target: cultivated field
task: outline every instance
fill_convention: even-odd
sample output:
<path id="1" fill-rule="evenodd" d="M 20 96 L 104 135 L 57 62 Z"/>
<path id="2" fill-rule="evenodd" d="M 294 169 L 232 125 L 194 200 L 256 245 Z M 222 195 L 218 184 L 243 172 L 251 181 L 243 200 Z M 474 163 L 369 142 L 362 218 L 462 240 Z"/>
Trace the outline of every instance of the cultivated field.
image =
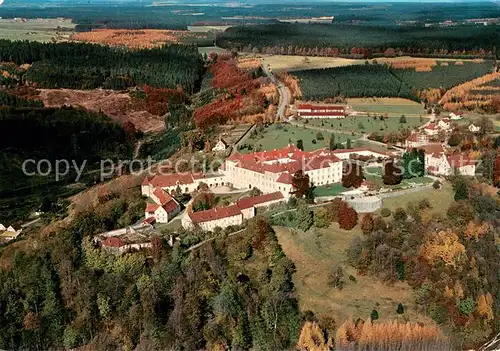
<path id="1" fill-rule="evenodd" d="M 414 101 L 400 98 L 351 98 L 347 100 L 347 104 L 351 106 L 354 111 L 371 113 L 382 114 L 386 113 L 390 116 L 394 116 L 399 117 L 404 114 L 407 117 L 418 117 L 422 116 L 426 117 L 427 113 L 421 104 Z"/>
<path id="2" fill-rule="evenodd" d="M 354 237 L 363 235 L 358 227 L 351 231 L 346 231 L 338 228 L 338 224 L 334 224 L 326 229 L 314 229 L 304 233 L 300 231 L 296 232 L 288 228 L 279 227 L 275 228 L 279 241 L 287 257 L 295 263 L 297 271 L 294 275 L 294 283 L 296 288 L 301 311 L 311 310 L 317 315 L 327 315 L 333 317 L 339 325 L 350 317 L 368 319 L 372 310 L 376 308 L 382 321 L 403 318 L 395 312 L 398 304 L 402 302 L 405 308 L 404 316 L 415 322 L 429 322 L 430 320 L 417 312 L 412 294 L 412 290 L 407 284 L 399 282 L 390 286 L 384 284 L 371 277 L 358 275 L 354 269 L 348 265 L 345 252 Z M 330 270 L 334 264 L 340 264 L 344 269 L 345 274 L 344 283 L 344 288 L 340 290 L 333 288 L 328 284 Z M 356 278 L 356 282 L 349 280 L 349 274 Z"/>
<path id="3" fill-rule="evenodd" d="M 363 64 L 364 60 L 347 59 L 334 57 L 307 57 L 307 59 L 303 56 L 281 55 L 257 55 L 263 58 L 265 64 L 269 64 L 273 71 L 279 72 L 280 71 L 294 71 L 312 69 L 335 67 Z"/>
<path id="4" fill-rule="evenodd" d="M 61 41 L 68 40 L 73 33 L 75 26 L 70 19 L 28 19 L 24 20 L 4 19 L 0 19 L 0 39 L 19 40 L 41 41 L 42 42 Z"/>
<path id="5" fill-rule="evenodd" d="M 289 125 L 271 125 L 264 130 L 257 138 L 247 138 L 243 144 L 252 145 L 252 150 L 244 149 L 239 151 L 243 153 L 250 153 L 259 150 L 263 151 L 276 149 L 286 147 L 290 142 L 296 144 L 299 139 L 303 140 L 304 150 L 309 151 L 315 150 L 321 148 L 327 147 L 330 133 L 324 132 L 322 133 L 325 140 L 317 140 L 317 130 L 307 129 L 301 127 Z M 349 137 L 354 142 L 355 137 L 344 134 L 335 134 L 335 139 L 336 143 L 345 143 Z M 316 143 L 312 142 L 316 139 Z"/>
<path id="6" fill-rule="evenodd" d="M 365 64 L 366 60 L 371 63 L 375 61 L 379 63 L 398 64 L 403 63 L 407 61 L 416 62 L 420 65 L 430 65 L 436 61 L 436 59 L 430 58 L 414 58 L 407 56 L 388 58 L 385 57 L 367 60 L 361 59 L 350 59 L 335 57 L 318 57 L 290 55 L 272 55 L 258 54 L 257 56 L 263 58 L 267 65 L 269 63 L 274 71 L 297 71 L 301 70 L 325 68 L 336 67 Z M 439 61 L 458 61 L 455 59 L 441 59 L 440 57 Z M 471 60 L 459 60 L 462 61 L 473 61 Z M 254 56 L 251 54 L 247 54 L 245 55 Z"/>

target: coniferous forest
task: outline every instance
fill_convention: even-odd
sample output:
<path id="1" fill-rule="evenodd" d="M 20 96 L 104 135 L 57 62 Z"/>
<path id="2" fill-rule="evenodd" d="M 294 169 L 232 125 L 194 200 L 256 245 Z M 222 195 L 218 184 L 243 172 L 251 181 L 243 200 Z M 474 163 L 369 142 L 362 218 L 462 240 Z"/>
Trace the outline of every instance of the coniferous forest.
<path id="1" fill-rule="evenodd" d="M 0 40 L 0 61 L 13 62 L 19 65 L 26 64 L 33 64 L 24 76 L 25 82 L 43 88 L 91 89 L 104 87 L 110 89 L 124 89 L 133 86 L 146 84 L 155 87 L 175 88 L 181 86 L 188 92 L 195 91 L 199 86 L 203 72 L 203 61 L 195 46 L 171 44 L 159 48 L 131 51 L 123 49 L 83 43 L 43 43 L 23 41 L 13 42 L 5 40 Z"/>
<path id="2" fill-rule="evenodd" d="M 323 56 L 370 57 L 383 54 L 389 48 L 396 49 L 405 55 L 432 56 L 438 57 L 443 56 L 471 56 L 492 57 L 494 48 L 498 49 L 498 39 L 500 32 L 499 26 L 479 27 L 475 26 L 431 27 L 427 28 L 416 26 L 387 27 L 379 26 L 356 26 L 341 24 L 281 24 L 257 25 L 255 26 L 239 26 L 230 28 L 217 36 L 217 44 L 223 48 L 277 54 Z"/>

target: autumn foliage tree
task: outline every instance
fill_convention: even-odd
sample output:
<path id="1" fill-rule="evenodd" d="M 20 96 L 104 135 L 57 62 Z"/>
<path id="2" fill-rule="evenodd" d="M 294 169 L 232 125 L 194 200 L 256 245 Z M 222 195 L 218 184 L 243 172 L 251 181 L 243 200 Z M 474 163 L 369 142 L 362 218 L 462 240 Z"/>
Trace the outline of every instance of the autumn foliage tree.
<path id="1" fill-rule="evenodd" d="M 340 206 L 339 213 L 339 225 L 341 229 L 349 230 L 353 229 L 356 225 L 358 221 L 358 215 L 356 211 L 346 203 L 345 202 Z"/>
<path id="2" fill-rule="evenodd" d="M 393 160 L 390 160 L 392 161 L 386 163 L 384 167 L 383 182 L 387 185 L 395 185 L 400 184 L 403 178 L 403 169 L 395 165 Z"/>
<path id="3" fill-rule="evenodd" d="M 343 187 L 348 188 L 352 187 L 356 188 L 360 187 L 362 183 L 365 178 L 362 167 L 359 163 L 355 162 L 349 162 L 344 168 L 342 179 L 342 183 Z"/>
<path id="4" fill-rule="evenodd" d="M 368 234 L 372 233 L 375 227 L 375 224 L 374 219 L 372 214 L 366 213 L 368 214 L 363 215 L 361 222 L 361 228 L 364 234 Z"/>
<path id="5" fill-rule="evenodd" d="M 314 186 L 315 185 L 311 184 L 309 176 L 302 171 L 303 170 L 299 170 L 293 174 L 292 179 L 292 185 L 294 189 L 291 193 L 299 198 L 304 198 L 308 201 L 313 201 L 314 199 L 313 190 L 314 192 Z"/>

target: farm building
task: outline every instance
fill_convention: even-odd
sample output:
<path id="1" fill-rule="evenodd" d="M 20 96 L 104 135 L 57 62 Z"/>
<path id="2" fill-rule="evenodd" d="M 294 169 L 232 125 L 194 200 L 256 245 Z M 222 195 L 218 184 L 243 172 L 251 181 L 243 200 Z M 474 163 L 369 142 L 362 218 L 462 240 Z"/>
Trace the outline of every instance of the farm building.
<path id="1" fill-rule="evenodd" d="M 303 104 L 299 104 L 297 108 L 298 113 L 301 118 L 332 118 L 341 119 L 346 117 L 346 107 L 339 105 L 321 105 Z"/>

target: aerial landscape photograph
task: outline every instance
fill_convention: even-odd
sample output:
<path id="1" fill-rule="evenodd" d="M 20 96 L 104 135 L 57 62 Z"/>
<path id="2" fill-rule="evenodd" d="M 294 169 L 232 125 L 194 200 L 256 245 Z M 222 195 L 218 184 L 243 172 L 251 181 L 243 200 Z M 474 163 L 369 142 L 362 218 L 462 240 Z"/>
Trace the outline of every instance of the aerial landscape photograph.
<path id="1" fill-rule="evenodd" d="M 500 0 L 59 0 L 0 0 L 0 350 L 235 351 L 410 351 L 500 351 Z"/>

